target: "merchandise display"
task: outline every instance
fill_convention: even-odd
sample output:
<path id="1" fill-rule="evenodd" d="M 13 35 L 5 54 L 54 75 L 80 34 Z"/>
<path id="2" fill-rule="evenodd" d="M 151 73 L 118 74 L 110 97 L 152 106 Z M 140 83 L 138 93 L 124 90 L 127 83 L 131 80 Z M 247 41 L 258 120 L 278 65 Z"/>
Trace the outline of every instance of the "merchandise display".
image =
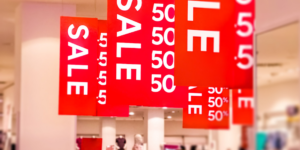
<path id="1" fill-rule="evenodd" d="M 143 137 L 139 134 L 138 134 L 136 135 L 135 136 L 135 142 L 132 150 L 144 150 L 143 147 L 143 143 L 144 145 L 143 141 Z"/>
<path id="2" fill-rule="evenodd" d="M 119 150 L 126 150 L 126 140 L 123 136 L 119 136 L 116 140 L 116 149 Z"/>

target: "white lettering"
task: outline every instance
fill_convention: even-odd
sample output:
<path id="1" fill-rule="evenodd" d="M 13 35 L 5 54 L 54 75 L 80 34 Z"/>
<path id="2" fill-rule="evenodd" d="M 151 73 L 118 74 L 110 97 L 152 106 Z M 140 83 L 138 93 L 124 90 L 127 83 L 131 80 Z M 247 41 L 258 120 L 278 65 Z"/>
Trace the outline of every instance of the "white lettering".
<path id="1" fill-rule="evenodd" d="M 124 48 L 133 48 L 140 49 L 141 48 L 141 44 L 131 43 L 117 43 L 117 57 L 121 57 L 121 49 Z"/>
<path id="2" fill-rule="evenodd" d="M 81 47 L 70 42 L 68 42 L 68 46 L 72 47 L 72 55 L 70 56 L 68 56 L 68 60 L 70 60 L 83 56 L 88 54 L 88 49 Z M 77 53 L 77 49 L 78 50 L 82 51 L 79 53 Z"/>
<path id="3" fill-rule="evenodd" d="M 86 40 L 89 35 L 89 31 L 87 27 L 83 25 L 79 26 L 75 35 L 72 33 L 72 30 L 75 28 L 73 24 L 71 25 L 70 25 L 68 29 L 68 33 L 69 37 L 73 39 L 77 39 L 80 35 L 81 31 L 84 30 L 85 32 L 83 36 L 84 40 L 85 38 Z"/>
<path id="4" fill-rule="evenodd" d="M 191 102 L 192 96 L 196 96 L 201 97 L 202 95 L 202 93 L 189 93 L 189 96 L 188 101 Z"/>
<path id="5" fill-rule="evenodd" d="M 212 50 L 216 53 L 219 53 L 220 51 L 220 32 L 218 31 L 212 31 L 196 30 L 188 30 L 188 47 L 188 51 L 193 51 L 193 38 L 196 37 L 201 37 L 201 51 L 207 51 L 207 38 L 210 37 L 214 39 L 214 50 Z"/>
<path id="6" fill-rule="evenodd" d="M 76 95 L 79 95 L 80 93 L 80 87 L 83 87 L 84 91 L 84 95 L 88 95 L 88 83 L 86 82 L 68 82 L 67 85 L 67 94 L 70 95 L 71 95 L 72 91 L 71 93 L 72 86 L 75 86 L 76 88 Z"/>
<path id="7" fill-rule="evenodd" d="M 122 4 L 122 0 L 117 0 L 117 4 L 119 8 L 120 9 L 124 11 L 125 11 L 129 10 L 130 6 L 131 8 L 132 0 L 128 0 L 126 5 L 125 6 Z M 142 0 L 137 0 L 137 4 L 135 8 L 136 8 L 137 11 L 140 10 L 140 9 L 142 5 Z"/>
<path id="8" fill-rule="evenodd" d="M 88 69 L 88 65 L 68 65 L 68 70 L 67 74 L 68 72 L 68 77 L 71 77 L 72 75 L 72 69 L 83 69 L 87 70 Z"/>
<path id="9" fill-rule="evenodd" d="M 194 17 L 194 8 L 201 8 L 216 9 L 220 9 L 220 2 L 212 2 L 196 1 L 188 1 L 188 21 L 193 21 Z"/>
<path id="10" fill-rule="evenodd" d="M 241 108 L 242 108 L 242 102 L 244 102 L 245 108 L 249 108 L 248 104 L 250 103 L 252 109 L 253 108 L 254 108 L 253 104 L 254 106 L 254 99 L 250 97 L 239 97 L 238 100 L 238 107 Z"/>
<path id="11" fill-rule="evenodd" d="M 127 71 L 127 79 L 131 79 L 131 70 L 134 69 L 136 70 L 136 80 L 141 80 L 141 65 L 129 64 L 117 64 L 116 71 L 117 75 L 116 79 L 119 80 L 121 80 L 121 69 L 126 69 Z"/>
<path id="12" fill-rule="evenodd" d="M 121 21 L 122 21 L 122 30 L 118 32 L 117 33 L 117 37 L 125 35 L 136 31 L 141 30 L 141 24 L 139 23 L 124 17 L 120 15 L 117 15 L 117 19 Z M 134 27 L 129 28 L 128 30 L 127 25 L 128 24 L 130 24 L 134 26 Z"/>
<path id="13" fill-rule="evenodd" d="M 194 109 L 194 114 L 197 114 L 197 109 L 199 109 L 199 114 L 202 114 L 202 105 L 189 105 L 188 108 L 188 113 L 191 114 L 192 113 L 192 109 Z"/>

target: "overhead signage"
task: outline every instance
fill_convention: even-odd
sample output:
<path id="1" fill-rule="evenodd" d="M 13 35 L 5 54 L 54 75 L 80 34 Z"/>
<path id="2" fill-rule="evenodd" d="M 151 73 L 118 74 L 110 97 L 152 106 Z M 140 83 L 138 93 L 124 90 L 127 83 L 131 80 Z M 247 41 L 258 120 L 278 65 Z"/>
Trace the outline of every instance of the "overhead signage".
<path id="1" fill-rule="evenodd" d="M 63 17 L 61 17 L 60 57 L 60 65 L 59 98 L 59 115 L 96 115 L 96 103 L 95 99 L 98 93 L 95 89 L 97 89 L 97 59 L 98 54 L 97 51 L 98 45 L 96 40 L 98 36 L 98 20 L 95 18 L 64 17 Z"/>
<path id="2" fill-rule="evenodd" d="M 107 104 L 107 101 L 109 101 L 106 96 L 107 90 L 106 91 L 107 83 L 107 54 L 109 53 L 107 50 L 107 21 L 105 20 L 99 20 L 98 23 L 98 31 L 99 35 L 98 44 L 98 49 L 99 51 L 98 56 L 99 56 L 97 60 L 98 62 L 98 78 L 97 76 L 99 91 L 98 89 L 97 104 L 97 116 L 109 116 L 128 117 L 129 115 L 129 105 L 115 105 Z"/>
<path id="3" fill-rule="evenodd" d="M 255 5 L 255 1 L 253 0 L 236 0 L 235 3 L 236 16 L 235 17 L 235 27 L 236 41 L 234 54 L 233 59 L 234 61 L 232 67 L 234 70 L 234 74 L 231 76 L 234 78 L 232 88 L 252 89 L 253 87 L 253 72 L 254 58 L 253 54 L 254 48 L 253 42 L 254 38 L 253 35 L 254 31 Z"/>
<path id="4" fill-rule="evenodd" d="M 253 90 L 251 89 L 236 89 L 232 90 L 232 99 L 233 117 L 233 122 L 234 124 L 245 125 L 253 125 L 254 121 L 254 113 L 255 103 L 253 95 Z"/>
<path id="5" fill-rule="evenodd" d="M 107 97 L 115 101 L 109 101 L 113 104 L 123 104 L 147 106 L 160 107 L 176 107 L 181 108 L 186 104 L 186 100 L 188 96 L 188 87 L 180 87 L 174 85 L 174 15 L 175 13 L 174 0 L 158 0 L 140 1 L 142 0 L 127 1 L 127 3 L 122 3 L 118 0 L 116 1 L 108 1 L 108 48 L 110 52 L 107 56 L 108 62 Z"/>
<path id="6" fill-rule="evenodd" d="M 209 88 L 191 87 L 188 89 L 190 90 L 188 102 L 188 105 L 183 108 L 183 128 L 214 129 L 229 129 L 229 114 L 230 116 L 229 107 L 229 92 L 228 88 L 208 87 Z"/>
<path id="7" fill-rule="evenodd" d="M 182 86 L 193 86 L 208 87 L 212 86 L 219 87 L 228 86 L 233 82 L 232 79 L 233 70 L 231 65 L 232 61 L 232 55 L 234 48 L 235 35 L 234 24 L 235 2 L 232 0 L 228 1 L 216 0 L 208 0 L 204 1 L 200 0 L 179 0 L 175 2 L 176 7 L 175 18 L 175 31 L 176 29 L 175 44 L 175 85 Z"/>
<path id="8" fill-rule="evenodd" d="M 107 55 L 106 47 L 107 41 L 105 33 L 107 29 L 106 21 L 99 21 L 95 18 L 62 17 L 61 18 L 61 39 L 60 62 L 60 74 L 59 97 L 59 115 L 75 115 L 98 116 L 114 116 L 129 117 L 129 105 L 107 105 L 106 93 L 106 53 Z"/>

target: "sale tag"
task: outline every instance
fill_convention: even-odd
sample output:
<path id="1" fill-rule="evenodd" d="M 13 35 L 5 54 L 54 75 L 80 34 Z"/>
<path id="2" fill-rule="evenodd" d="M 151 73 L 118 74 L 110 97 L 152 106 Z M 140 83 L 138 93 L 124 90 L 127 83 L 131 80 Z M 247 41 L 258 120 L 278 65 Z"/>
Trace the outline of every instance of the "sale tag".
<path id="1" fill-rule="evenodd" d="M 211 86 L 218 87 L 230 87 L 233 82 L 233 69 L 232 67 L 235 38 L 234 19 L 235 9 L 234 10 L 235 0 L 228 0 L 224 1 L 220 0 L 178 0 L 175 2 L 176 8 L 175 14 L 176 18 L 175 27 L 176 32 L 175 41 L 175 86 L 194 86 L 207 87 Z"/>
<path id="2" fill-rule="evenodd" d="M 98 45 L 96 40 L 98 36 L 98 20 L 94 18 L 63 17 L 61 17 L 60 54 L 60 70 L 59 93 L 59 115 L 88 115 L 92 116 L 96 114 L 96 103 L 95 99 L 97 95 L 97 69 L 97 54 Z"/>
<path id="3" fill-rule="evenodd" d="M 98 79 L 98 85 L 99 87 L 97 101 L 97 116 L 111 116 L 124 117 L 128 117 L 129 115 L 129 105 L 113 105 L 107 104 L 106 90 L 106 86 L 107 82 L 106 83 L 107 77 L 107 52 L 108 54 L 107 47 L 107 21 L 105 20 L 99 20 L 98 23 L 99 35 L 100 39 L 98 39 L 99 44 L 98 47 L 99 51 L 98 58 L 98 71 L 99 75 L 97 79 Z"/>
<path id="4" fill-rule="evenodd" d="M 233 78 L 235 79 L 233 83 L 232 88 L 249 88 L 249 89 L 253 88 L 253 69 L 254 59 L 253 52 L 254 48 L 253 43 L 254 24 L 255 12 L 254 13 L 255 7 L 255 1 L 253 0 L 236 0 L 235 4 L 236 14 L 235 18 L 236 22 L 234 26 L 235 26 L 236 40 L 234 58 L 233 67 L 234 71 Z"/>
<path id="5" fill-rule="evenodd" d="M 253 125 L 254 121 L 254 109 L 255 101 L 254 103 L 253 90 L 251 89 L 234 89 L 232 91 L 233 117 L 233 122 L 234 124 L 245 125 Z"/>
<path id="6" fill-rule="evenodd" d="M 222 88 L 212 87 L 206 88 L 194 87 L 190 87 L 190 91 L 189 95 L 188 104 L 187 106 L 183 108 L 183 128 L 188 128 L 209 129 L 229 129 L 229 102 L 229 92 L 228 88 Z"/>
<path id="7" fill-rule="evenodd" d="M 102 138 L 83 138 L 82 140 L 81 149 L 79 150 L 102 150 Z"/>
<path id="8" fill-rule="evenodd" d="M 108 2 L 108 40 L 108 48 L 110 53 L 107 55 L 108 59 L 108 72 L 107 97 L 114 100 L 107 103 L 115 104 L 140 105 L 158 107 L 182 107 L 187 104 L 188 91 L 188 87 L 178 87 L 174 85 L 174 15 L 175 13 L 174 0 L 153 0 L 145 1 L 137 0 L 124 3 L 113 0 Z"/>

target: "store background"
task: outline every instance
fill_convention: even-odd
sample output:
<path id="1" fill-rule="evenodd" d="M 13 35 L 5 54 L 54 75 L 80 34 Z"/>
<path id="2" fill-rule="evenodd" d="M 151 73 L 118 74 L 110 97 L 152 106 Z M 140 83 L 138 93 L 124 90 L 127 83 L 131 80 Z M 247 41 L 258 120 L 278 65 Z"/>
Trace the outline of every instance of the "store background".
<path id="1" fill-rule="evenodd" d="M 40 150 L 44 147 L 49 147 L 46 149 L 54 149 L 55 145 L 59 145 L 62 150 L 68 149 L 73 146 L 71 142 L 76 135 L 90 136 L 99 134 L 100 130 L 100 122 L 98 118 L 82 117 L 65 117 L 62 119 L 56 113 L 57 102 L 48 103 L 47 100 L 56 100 L 56 85 L 57 77 L 53 76 L 47 76 L 33 79 L 35 71 L 41 71 L 43 75 L 47 75 L 47 72 L 57 72 L 51 61 L 57 59 L 57 52 L 50 53 L 49 62 L 41 65 L 30 62 L 30 57 L 22 56 L 28 59 L 22 59 L 22 68 L 31 65 L 36 66 L 33 68 L 26 68 L 27 73 L 20 73 L 19 62 L 20 58 L 18 37 L 25 33 L 20 33 L 19 27 L 23 27 L 29 33 L 34 31 L 53 37 L 53 39 L 45 39 L 37 42 L 43 42 L 50 45 L 47 49 L 43 46 L 33 47 L 34 51 L 31 54 L 32 57 L 39 50 L 52 50 L 51 46 L 56 50 L 59 43 L 59 38 L 51 33 L 56 30 L 51 23 L 47 26 L 36 28 L 29 26 L 24 26 L 26 22 L 21 22 L 21 17 L 35 22 L 48 20 L 64 11 L 79 17 L 97 17 L 100 19 L 106 19 L 106 6 L 107 2 L 104 0 L 98 0 L 95 8 L 95 0 L 38 0 L 34 1 L 10 0 L 0 0 L 0 91 L 1 95 L 0 102 L 0 129 L 6 132 L 11 132 L 12 138 L 10 143 L 16 143 L 17 137 L 23 142 L 20 149 Z M 287 124 L 286 108 L 291 105 L 299 105 L 300 99 L 299 75 L 300 27 L 299 23 L 300 17 L 300 0 L 256 0 L 256 35 L 258 56 L 257 59 L 257 79 L 258 83 L 257 94 L 258 131 L 262 131 L 283 130 L 291 136 L 293 135 L 287 131 L 291 128 Z M 164 129 L 165 141 L 176 142 L 182 142 L 178 136 L 183 136 L 187 138 L 192 137 L 199 140 L 198 142 L 209 135 L 209 130 L 194 130 L 182 129 L 180 117 L 173 114 L 169 114 L 171 110 L 165 110 L 165 116 L 172 115 L 172 119 L 166 119 Z M 142 134 L 144 129 L 142 118 L 143 110 L 138 111 L 138 107 L 132 109 L 136 114 L 127 120 L 123 118 L 118 118 L 116 122 L 116 134 L 125 134 L 128 142 L 128 148 L 131 149 L 133 142 L 133 136 L 138 133 Z M 240 126 L 232 126 L 230 131 L 213 131 L 217 138 L 215 138 L 218 145 L 218 150 L 236 150 L 240 143 Z M 30 14 L 19 13 L 21 3 L 25 10 L 32 9 Z M 20 87 L 17 83 L 19 79 L 26 80 L 26 85 Z M 23 124 L 17 119 L 20 114 L 24 114 Z M 51 85 L 44 90 L 37 88 L 41 85 Z M 36 46 L 36 41 L 32 40 L 27 46 Z M 24 98 L 14 92 L 20 92 L 21 88 L 23 93 Z M 19 133 L 16 127 L 20 128 L 23 136 L 18 137 Z M 45 11 L 41 16 L 36 13 L 40 11 Z M 37 61 L 42 61 L 43 59 L 33 58 Z M 40 109 L 35 109 L 29 110 L 32 106 Z M 53 9 L 58 11 L 54 14 L 52 14 Z M 46 90 L 52 91 L 49 96 Z M 179 114 L 181 110 L 174 110 Z M 69 142 L 62 142 L 67 138 Z M 42 16 L 48 16 L 47 20 Z M 60 7 L 63 2 L 64 7 Z M 24 36 L 23 38 L 33 38 Z M 47 54 L 42 54 L 42 56 L 47 56 Z M 33 141 L 39 139 L 39 142 Z M 39 7 L 28 6 L 34 5 Z M 34 84 L 37 82 L 41 84 Z M 20 100 L 22 104 L 20 107 Z"/>

